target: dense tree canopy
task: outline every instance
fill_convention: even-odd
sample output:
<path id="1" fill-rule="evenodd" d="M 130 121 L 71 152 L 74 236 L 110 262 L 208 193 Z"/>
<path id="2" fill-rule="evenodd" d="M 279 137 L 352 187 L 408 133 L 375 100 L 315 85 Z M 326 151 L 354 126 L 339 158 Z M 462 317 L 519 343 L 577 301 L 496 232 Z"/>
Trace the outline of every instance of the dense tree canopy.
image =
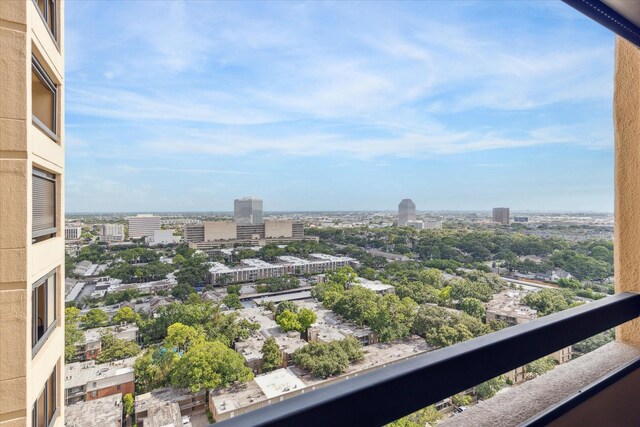
<path id="1" fill-rule="evenodd" d="M 333 341 L 329 343 L 312 342 L 294 352 L 292 358 L 295 364 L 308 371 L 313 375 L 319 378 L 325 378 L 339 374 L 345 371 L 349 364 L 355 362 L 362 360 L 364 356 L 362 352 L 360 343 L 354 338 L 348 337 L 341 341 Z"/>

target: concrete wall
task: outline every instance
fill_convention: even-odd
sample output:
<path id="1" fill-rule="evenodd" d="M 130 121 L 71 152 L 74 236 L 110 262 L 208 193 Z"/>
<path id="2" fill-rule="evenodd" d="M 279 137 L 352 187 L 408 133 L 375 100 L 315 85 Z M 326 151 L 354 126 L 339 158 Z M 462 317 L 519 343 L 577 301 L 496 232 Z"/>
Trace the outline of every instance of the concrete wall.
<path id="1" fill-rule="evenodd" d="M 237 238 L 236 223 L 232 221 L 209 221 L 204 223 L 204 238 L 205 242 L 207 241 L 220 240 L 232 240 Z"/>
<path id="2" fill-rule="evenodd" d="M 640 49 L 618 37 L 616 43 L 614 102 L 615 149 L 615 281 L 616 293 L 628 291 L 640 292 L 640 175 L 639 171 L 640 161 Z M 640 318 L 617 328 L 617 340 L 636 346 L 640 346 Z"/>
<path id="3" fill-rule="evenodd" d="M 265 222 L 265 238 L 289 238 L 293 236 L 293 221 L 289 220 L 270 220 Z"/>
<path id="4" fill-rule="evenodd" d="M 33 0 L 2 0 L 0 4 L 0 86 L 0 308 L 0 416 L 0 426 L 31 425 L 31 408 L 54 368 L 58 366 L 58 396 L 64 396 L 62 365 L 64 342 L 63 332 L 64 242 L 64 183 L 63 179 L 64 159 L 64 60 L 63 1 L 57 1 L 58 41 L 54 41 Z M 56 175 L 57 222 L 58 230 L 54 238 L 32 244 L 31 237 L 31 175 L 33 166 Z M 58 324 L 36 355 L 32 356 L 31 329 L 31 289 L 34 282 L 52 270 L 58 274 L 57 293 L 57 312 Z M 57 138 L 52 138 L 32 123 L 31 61 L 32 55 L 36 56 L 51 79 L 58 87 Z M 58 403 L 58 417 L 54 425 L 63 425 L 64 408 L 61 397 Z"/>

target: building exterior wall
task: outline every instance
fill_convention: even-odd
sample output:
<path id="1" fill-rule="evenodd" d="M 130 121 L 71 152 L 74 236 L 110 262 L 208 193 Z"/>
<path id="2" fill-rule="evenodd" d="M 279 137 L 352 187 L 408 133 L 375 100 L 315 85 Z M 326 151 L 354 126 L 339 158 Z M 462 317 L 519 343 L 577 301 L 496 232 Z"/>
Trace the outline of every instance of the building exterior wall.
<path id="1" fill-rule="evenodd" d="M 204 223 L 204 241 L 227 240 L 233 240 L 237 238 L 236 224 L 232 221 L 208 221 Z"/>
<path id="2" fill-rule="evenodd" d="M 0 308 L 0 419 L 3 425 L 31 425 L 33 405 L 56 366 L 58 396 L 62 395 L 64 378 L 61 374 L 64 340 L 62 329 L 63 322 L 64 248 L 64 127 L 64 1 L 56 2 L 57 42 L 51 35 L 33 1 L 29 0 L 2 0 L 0 4 L 0 77 L 0 136 Z M 35 166 L 56 176 L 56 212 L 57 232 L 46 240 L 32 243 L 32 171 Z M 55 307 L 57 322 L 43 345 L 33 354 L 31 338 L 31 293 L 34 282 L 52 270 L 57 274 L 57 298 Z M 57 87 L 56 137 L 52 138 L 32 122 L 32 55 L 36 56 Z M 63 423 L 64 406 L 58 398 L 57 417 L 52 424 L 60 427 Z"/>
<path id="3" fill-rule="evenodd" d="M 416 221 L 416 207 L 414 202 L 410 199 L 403 199 L 398 206 L 398 226 L 407 226 L 409 221 Z"/>
<path id="4" fill-rule="evenodd" d="M 129 226 L 129 238 L 134 239 L 138 239 L 144 237 L 152 236 L 154 231 L 161 230 L 161 219 L 159 216 L 147 215 L 140 215 L 128 218 Z"/>
<path id="5" fill-rule="evenodd" d="M 263 221 L 263 201 L 260 199 L 248 197 L 234 200 L 234 219 L 237 224 L 261 224 Z"/>
<path id="6" fill-rule="evenodd" d="M 510 212 L 509 208 L 504 208 L 500 207 L 502 208 L 493 208 L 493 221 L 502 225 L 509 225 L 510 223 Z"/>
<path id="7" fill-rule="evenodd" d="M 94 400 L 108 396 L 119 394 L 125 395 L 129 393 L 134 394 L 135 392 L 135 381 L 130 381 L 120 384 L 107 386 L 107 387 L 97 389 L 86 393 L 86 401 Z"/>
<path id="8" fill-rule="evenodd" d="M 293 221 L 289 220 L 268 220 L 270 221 L 265 221 L 264 226 L 265 229 L 264 234 L 266 239 L 273 238 L 289 238 L 293 237 Z"/>
<path id="9" fill-rule="evenodd" d="M 615 206 L 614 211 L 615 219 L 614 254 L 615 292 L 640 292 L 640 241 L 638 234 L 640 227 L 640 175 L 637 168 L 640 163 L 640 93 L 640 49 L 621 38 L 616 37 L 616 47 L 614 87 L 615 184 Z M 640 346 L 640 318 L 616 327 L 616 336 L 618 340 L 631 345 Z"/>
<path id="10" fill-rule="evenodd" d="M 185 225 L 184 230 L 184 238 L 185 242 L 192 243 L 199 243 L 204 241 L 204 235 L 205 231 L 204 229 L 204 225 L 201 224 L 197 225 Z"/>
<path id="11" fill-rule="evenodd" d="M 65 239 L 68 240 L 76 240 L 80 239 L 82 229 L 80 228 L 82 227 L 68 227 L 66 228 L 65 229 Z"/>
<path id="12" fill-rule="evenodd" d="M 109 242 L 118 241 L 123 241 L 125 238 L 124 225 L 120 224 L 101 224 L 100 240 L 103 241 Z"/>

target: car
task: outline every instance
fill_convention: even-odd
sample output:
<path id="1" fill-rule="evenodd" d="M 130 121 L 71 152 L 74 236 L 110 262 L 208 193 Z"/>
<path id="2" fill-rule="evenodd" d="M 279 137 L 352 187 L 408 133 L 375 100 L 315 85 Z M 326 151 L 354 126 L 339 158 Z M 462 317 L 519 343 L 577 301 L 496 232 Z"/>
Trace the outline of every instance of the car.
<path id="1" fill-rule="evenodd" d="M 190 419 L 188 415 L 184 415 L 182 418 L 182 426 L 185 427 L 192 427 L 192 425 L 190 421 Z"/>
<path id="2" fill-rule="evenodd" d="M 456 407 L 454 410 L 455 413 L 459 413 L 463 412 L 467 409 L 469 408 L 466 406 L 458 406 L 460 407 Z"/>

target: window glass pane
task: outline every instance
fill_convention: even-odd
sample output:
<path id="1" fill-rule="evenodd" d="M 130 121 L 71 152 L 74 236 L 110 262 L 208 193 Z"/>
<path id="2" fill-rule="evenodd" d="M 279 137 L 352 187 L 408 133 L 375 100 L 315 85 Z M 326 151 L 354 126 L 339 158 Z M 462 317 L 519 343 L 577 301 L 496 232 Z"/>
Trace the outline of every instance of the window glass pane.
<path id="1" fill-rule="evenodd" d="M 55 216 L 55 181 L 44 178 L 34 173 L 32 177 L 32 232 L 37 236 L 43 233 L 38 234 L 39 231 L 48 230 L 56 227 Z"/>
<path id="2" fill-rule="evenodd" d="M 47 383 L 46 389 L 47 399 L 47 425 L 52 421 L 54 413 L 56 409 L 56 389 L 55 391 L 56 383 L 56 371 L 55 369 Z"/>
<path id="3" fill-rule="evenodd" d="M 46 329 L 45 325 L 47 320 L 46 317 L 46 303 L 45 296 L 46 286 L 41 285 L 36 288 L 36 294 L 37 302 L 36 300 L 37 310 L 36 314 L 37 334 L 37 341 L 43 336 Z"/>
<path id="4" fill-rule="evenodd" d="M 45 391 L 43 391 L 41 395 L 39 397 L 36 404 L 37 406 L 37 415 L 36 426 L 39 427 L 45 427 L 46 423 L 45 414 L 46 416 L 45 403 Z"/>
<path id="5" fill-rule="evenodd" d="M 48 2 L 48 12 L 46 17 L 47 19 L 47 24 L 51 30 L 55 37 L 54 27 L 55 15 L 55 2 L 51 0 L 47 0 Z"/>
<path id="6" fill-rule="evenodd" d="M 55 294 L 56 296 L 55 287 L 56 277 L 57 276 L 53 275 L 47 279 L 46 288 L 47 286 L 47 327 L 51 326 L 54 322 L 56 318 L 55 307 Z"/>
<path id="7" fill-rule="evenodd" d="M 41 12 L 44 17 L 46 13 L 45 6 L 45 0 L 37 0 L 37 5 Z"/>
<path id="8" fill-rule="evenodd" d="M 38 340 L 38 333 L 37 310 L 37 288 L 32 290 L 32 328 L 32 346 L 35 346 Z"/>
<path id="9" fill-rule="evenodd" d="M 55 106 L 55 98 L 54 93 L 45 83 L 36 72 L 32 70 L 32 111 L 34 116 L 45 126 L 55 133 L 56 133 L 54 126 Z"/>

